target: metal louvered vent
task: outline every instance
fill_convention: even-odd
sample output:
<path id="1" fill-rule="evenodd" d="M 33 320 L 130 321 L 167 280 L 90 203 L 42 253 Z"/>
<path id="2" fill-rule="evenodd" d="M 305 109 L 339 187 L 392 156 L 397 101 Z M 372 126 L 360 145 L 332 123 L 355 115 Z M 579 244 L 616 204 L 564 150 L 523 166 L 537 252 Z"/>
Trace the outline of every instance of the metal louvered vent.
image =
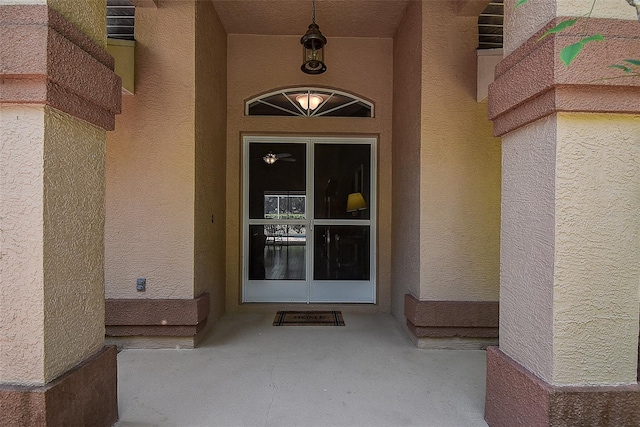
<path id="1" fill-rule="evenodd" d="M 478 20 L 479 40 L 478 49 L 495 49 L 503 47 L 503 27 L 504 9 L 503 0 L 492 0 L 489 4 L 479 16 Z"/>
<path id="2" fill-rule="evenodd" d="M 135 7 L 130 0 L 107 0 L 107 38 L 130 40 L 134 40 Z"/>

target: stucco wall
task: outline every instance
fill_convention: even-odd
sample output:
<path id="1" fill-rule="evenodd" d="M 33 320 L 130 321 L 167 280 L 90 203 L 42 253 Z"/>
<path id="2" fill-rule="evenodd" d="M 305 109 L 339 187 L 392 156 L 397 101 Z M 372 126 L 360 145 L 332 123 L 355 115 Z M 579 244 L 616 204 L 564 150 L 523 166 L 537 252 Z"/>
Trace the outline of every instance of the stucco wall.
<path id="1" fill-rule="evenodd" d="M 479 102 L 486 102 L 488 99 L 488 88 L 495 78 L 495 67 L 503 58 L 503 49 L 479 49 L 477 52 L 477 81 L 476 100 Z"/>
<path id="2" fill-rule="evenodd" d="M 107 0 L 84 0 L 80 2 L 77 0 L 47 0 L 48 5 L 63 15 L 68 20 L 74 24 L 94 41 L 102 47 L 106 47 L 106 12 Z"/>
<path id="3" fill-rule="evenodd" d="M 555 149 L 556 133 L 555 118 L 550 117 L 507 134 L 502 138 L 503 144 L 501 256 L 500 325 L 500 349 L 532 372 L 550 383 L 552 374 L 553 288 L 554 273 L 553 268 L 555 213 L 554 207 L 555 187 Z"/>
<path id="4" fill-rule="evenodd" d="M 504 56 L 507 56 L 533 35 L 537 31 L 554 18 L 556 17 L 556 1 L 530 1 L 526 4 L 515 8 L 516 0 L 504 0 L 504 7 L 505 12 L 504 21 L 504 45 L 503 43 Z"/>
<path id="5" fill-rule="evenodd" d="M 76 26 L 86 34 L 95 42 L 102 47 L 106 47 L 106 12 L 107 0 L 84 0 L 80 1 L 76 0 L 0 0 L 0 5 L 8 5 L 25 4 L 29 5 L 40 4 L 47 4 Z"/>
<path id="6" fill-rule="evenodd" d="M 195 232 L 194 285 L 194 295 L 197 296 L 204 292 L 210 292 L 211 309 L 209 317 L 210 324 L 224 314 L 225 306 L 225 229 L 226 129 L 226 92 L 227 76 L 226 71 L 227 49 L 226 34 L 211 2 L 198 2 L 196 6 L 195 73 L 195 92 L 196 98 L 195 121 L 195 209 L 194 228 Z"/>
<path id="7" fill-rule="evenodd" d="M 104 174 L 105 130 L 44 105 L 3 105 L 0 111 L 0 382 L 37 385 L 49 382 L 97 352 L 104 344 L 104 251 L 103 239 L 104 217 Z M 1 0 L 0 4 L 48 4 L 102 47 L 106 45 L 106 0 L 91 0 L 80 2 L 70 0 L 26 1 Z"/>
<path id="8" fill-rule="evenodd" d="M 635 8 L 630 6 L 626 0 L 599 0 L 594 3 L 580 0 L 557 0 L 557 16 L 586 16 L 591 12 L 591 16 L 595 18 L 606 18 L 632 20 L 637 20 L 637 15 Z M 593 5 L 593 11 L 591 9 Z"/>
<path id="9" fill-rule="evenodd" d="M 1 105 L 0 110 L 1 149 L 0 162 L 0 231 L 2 294 L 0 300 L 0 320 L 2 327 L 0 354 L 0 383 L 43 384 L 55 378 L 102 347 L 104 336 L 103 267 L 104 131 L 48 107 Z"/>
<path id="10" fill-rule="evenodd" d="M 616 115 L 574 114 L 559 113 L 504 135 L 503 216 L 502 231 L 501 350 L 548 382 L 556 384 L 622 384 L 636 382 L 638 294 L 640 282 L 637 259 L 638 248 L 637 117 Z M 575 0 L 532 2 L 513 10 L 514 0 L 506 0 L 505 5 L 505 55 L 511 53 L 555 16 L 580 16 L 588 13 L 592 3 Z M 636 11 L 623 0 L 604 0 L 596 2 L 592 17 L 636 20 Z"/>
<path id="11" fill-rule="evenodd" d="M 636 372 L 640 270 L 640 116 L 559 113 L 557 120 L 557 154 L 555 191 L 556 195 L 554 300 L 553 361 L 554 367 L 553 384 L 631 384 L 636 382 Z"/>
<path id="12" fill-rule="evenodd" d="M 43 244 L 44 228 L 42 199 L 43 195 L 44 107 L 0 104 L 0 276 L 2 280 L 0 288 L 0 366 L 0 383 L 44 383 L 44 297 Z"/>
<path id="13" fill-rule="evenodd" d="M 420 152 L 422 104 L 421 100 L 422 86 L 422 61 L 421 57 L 422 39 L 422 2 L 410 2 L 405 15 L 394 37 L 394 46 L 393 139 L 392 149 L 393 169 L 393 226 L 395 231 L 392 235 L 392 314 L 399 319 L 404 317 L 404 294 L 409 293 L 415 296 L 420 296 L 420 208 Z"/>
<path id="14" fill-rule="evenodd" d="M 44 187 L 44 321 L 45 381 L 50 381 L 98 351 L 104 343 L 104 293 L 103 289 L 104 271 L 104 177 L 105 131 L 68 115 L 45 107 Z"/>
<path id="15" fill-rule="evenodd" d="M 123 97 L 122 114 L 116 118 L 116 130 L 107 134 L 106 179 L 105 281 L 106 298 L 194 298 L 195 130 L 195 3 L 188 1 L 160 1 L 158 7 L 136 8 L 136 95 Z M 136 292 L 136 277 L 147 277 L 147 289 L 145 293 Z"/>
<path id="16" fill-rule="evenodd" d="M 327 46 L 327 72 L 316 76 L 306 75 L 300 71 L 301 49 L 299 36 L 263 36 L 230 34 L 228 38 L 228 96 L 227 173 L 227 308 L 229 312 L 261 309 L 253 305 L 240 307 L 241 267 L 241 192 L 242 188 L 241 133 L 263 134 L 346 135 L 378 135 L 378 215 L 377 258 L 378 304 L 370 310 L 388 312 L 390 308 L 391 206 L 391 119 L 393 65 L 392 60 L 393 41 L 389 39 L 345 38 L 329 38 Z M 273 89 L 300 85 L 332 87 L 359 95 L 375 102 L 375 118 L 352 118 L 244 117 L 244 101 L 256 95 Z"/>
<path id="17" fill-rule="evenodd" d="M 554 18 L 558 16 L 576 17 L 587 16 L 594 2 L 581 0 L 531 0 L 526 4 L 514 9 L 517 0 L 505 0 L 504 39 L 504 56 L 512 52 L 541 28 Z M 608 18 L 632 20 L 637 19 L 636 10 L 628 4 L 626 0 L 599 0 L 595 2 L 591 16 L 595 18 Z"/>
<path id="18" fill-rule="evenodd" d="M 638 294 L 640 283 L 640 269 L 638 264 L 640 211 L 639 182 L 640 118 L 633 116 L 559 113 L 505 135 L 504 142 L 502 277 L 501 302 L 501 350 L 549 383 L 566 385 L 611 384 L 629 384 L 636 382 Z"/>
<path id="19" fill-rule="evenodd" d="M 135 93 L 135 41 L 129 40 L 124 40 L 109 38 L 108 43 L 106 48 L 108 52 L 115 59 L 115 72 L 122 80 L 122 88 L 124 93 L 131 94 Z"/>
<path id="20" fill-rule="evenodd" d="M 420 232 L 421 270 L 420 299 L 482 301 L 498 300 L 499 291 L 500 174 L 501 166 L 501 153 L 500 140 L 492 136 L 492 124 L 487 118 L 487 104 L 476 102 L 477 56 L 477 18 L 457 16 L 450 2 L 434 1 L 423 3 L 422 42 L 422 110 L 420 160 L 420 209 L 421 213 Z M 442 36 L 433 37 L 436 32 Z"/>

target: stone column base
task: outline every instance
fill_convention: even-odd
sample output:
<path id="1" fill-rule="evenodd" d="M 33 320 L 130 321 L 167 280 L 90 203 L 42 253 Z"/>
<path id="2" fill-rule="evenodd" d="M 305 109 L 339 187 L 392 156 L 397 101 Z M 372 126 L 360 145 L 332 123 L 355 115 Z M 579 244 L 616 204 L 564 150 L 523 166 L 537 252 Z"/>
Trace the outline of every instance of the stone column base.
<path id="1" fill-rule="evenodd" d="M 104 348 L 52 382 L 42 386 L 32 386 L 0 385 L 0 412 L 2 420 L 0 424 L 10 426 L 45 426 L 49 427 L 60 426 L 112 426 L 118 419 L 117 384 L 117 352 L 114 346 Z"/>
<path id="2" fill-rule="evenodd" d="M 487 352 L 487 377 L 485 411 L 485 419 L 490 427 L 541 426 L 640 426 L 640 389 L 639 385 L 613 386 L 553 386 L 540 379 L 495 347 L 488 347 Z"/>
<path id="3" fill-rule="evenodd" d="M 131 299 L 105 299 L 105 332 L 108 342 L 116 343 L 118 347 L 131 348 L 193 348 L 201 339 L 206 328 L 208 316 L 210 311 L 210 293 L 205 293 L 194 299 L 149 299 L 145 298 Z"/>
<path id="4" fill-rule="evenodd" d="M 489 345 L 498 345 L 499 301 L 421 301 L 410 294 L 406 294 L 404 309 L 407 331 L 411 340 L 420 348 L 439 349 L 484 349 Z"/>

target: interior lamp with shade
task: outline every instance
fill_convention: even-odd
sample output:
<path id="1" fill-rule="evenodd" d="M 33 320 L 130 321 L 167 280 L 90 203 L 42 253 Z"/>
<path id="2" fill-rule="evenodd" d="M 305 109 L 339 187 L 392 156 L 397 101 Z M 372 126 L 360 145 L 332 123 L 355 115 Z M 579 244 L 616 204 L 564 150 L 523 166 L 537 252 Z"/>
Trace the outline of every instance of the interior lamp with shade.
<path id="1" fill-rule="evenodd" d="M 356 192 L 348 195 L 347 203 L 347 207 L 346 211 L 353 213 L 354 216 L 358 212 L 367 209 L 367 205 L 362 193 Z"/>
<path id="2" fill-rule="evenodd" d="M 323 102 L 323 98 L 320 95 L 307 93 L 298 95 L 295 99 L 299 103 L 303 110 L 309 110 L 313 111 Z"/>

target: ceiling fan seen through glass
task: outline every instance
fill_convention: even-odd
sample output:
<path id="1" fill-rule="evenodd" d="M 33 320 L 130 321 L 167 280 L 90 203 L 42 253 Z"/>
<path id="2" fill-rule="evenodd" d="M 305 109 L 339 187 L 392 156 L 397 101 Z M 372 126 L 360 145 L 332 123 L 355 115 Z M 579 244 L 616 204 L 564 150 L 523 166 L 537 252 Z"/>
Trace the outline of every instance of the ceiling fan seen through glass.
<path id="1" fill-rule="evenodd" d="M 263 161 L 269 165 L 275 164 L 277 162 L 276 161 L 280 160 L 286 162 L 294 162 L 297 160 L 289 153 L 284 153 L 274 154 L 274 153 L 270 151 L 263 157 Z"/>

